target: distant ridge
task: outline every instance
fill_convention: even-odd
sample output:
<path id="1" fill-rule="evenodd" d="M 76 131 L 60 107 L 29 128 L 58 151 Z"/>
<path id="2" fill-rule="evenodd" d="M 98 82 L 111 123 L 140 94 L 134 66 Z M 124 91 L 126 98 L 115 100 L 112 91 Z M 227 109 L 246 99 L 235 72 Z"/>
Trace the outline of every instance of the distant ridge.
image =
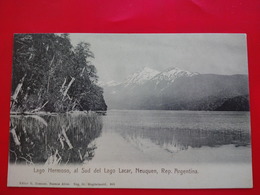
<path id="1" fill-rule="evenodd" d="M 206 74 L 200 74 L 196 72 L 191 72 L 174 67 L 168 68 L 160 72 L 147 67 L 146 67 L 141 70 L 133 74 L 124 81 L 113 86 L 109 85 L 104 85 L 104 95 L 109 109 L 131 109 L 176 110 L 224 110 L 245 111 L 249 110 L 248 89 L 248 75 L 228 75 Z"/>

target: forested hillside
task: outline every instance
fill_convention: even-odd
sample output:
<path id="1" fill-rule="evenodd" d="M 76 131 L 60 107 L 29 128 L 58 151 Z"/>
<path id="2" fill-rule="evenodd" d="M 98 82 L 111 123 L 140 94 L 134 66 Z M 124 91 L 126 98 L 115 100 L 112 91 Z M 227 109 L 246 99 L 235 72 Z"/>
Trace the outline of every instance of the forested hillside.
<path id="1" fill-rule="evenodd" d="M 103 97 L 103 89 L 96 85 L 98 78 L 95 66 L 91 63 L 91 59 L 94 58 L 94 54 L 90 51 L 90 44 L 83 42 L 74 47 L 71 43 L 68 34 L 56 35 L 58 34 L 15 34 L 14 39 L 13 68 L 12 83 L 11 111 L 16 112 L 35 112 L 39 111 L 58 112 L 63 112 L 75 110 L 106 110 L 107 107 Z"/>
<path id="2" fill-rule="evenodd" d="M 124 82 L 113 85 L 104 85 L 105 97 L 110 109 L 157 110 L 188 110 L 227 111 L 248 111 L 249 109 L 248 75 L 228 75 L 206 74 L 201 74 L 187 71 L 176 68 L 169 68 L 161 72 L 147 68 L 146 68 L 130 76 L 125 82 Z"/>

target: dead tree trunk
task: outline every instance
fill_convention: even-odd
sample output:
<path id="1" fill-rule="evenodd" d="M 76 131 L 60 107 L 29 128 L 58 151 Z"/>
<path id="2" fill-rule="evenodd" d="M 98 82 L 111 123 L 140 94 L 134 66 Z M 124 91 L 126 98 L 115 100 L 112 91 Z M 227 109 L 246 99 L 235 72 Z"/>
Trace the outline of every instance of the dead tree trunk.
<path id="1" fill-rule="evenodd" d="M 67 78 L 65 78 L 61 88 L 60 91 L 62 93 L 63 93 L 65 86 Z"/>
<path id="2" fill-rule="evenodd" d="M 16 146 L 20 146 L 21 144 L 19 140 L 15 130 L 17 128 L 15 127 L 11 129 L 10 132 L 12 134 L 13 140 Z"/>
<path id="3" fill-rule="evenodd" d="M 17 98 L 19 94 L 20 90 L 21 91 L 25 77 L 26 77 L 26 73 L 24 76 L 19 82 L 14 92 L 14 93 L 11 98 L 12 103 L 11 104 L 11 108 L 15 103 L 16 101 L 17 103 Z"/>
<path id="4" fill-rule="evenodd" d="M 86 68 L 87 67 L 84 67 L 81 72 L 80 77 L 82 77 L 84 72 Z"/>
<path id="5" fill-rule="evenodd" d="M 68 91 L 75 80 L 75 79 L 73 76 L 72 78 L 68 85 L 63 93 L 63 99 L 62 99 L 63 101 L 66 96 L 68 92 Z"/>
<path id="6" fill-rule="evenodd" d="M 32 113 L 40 111 L 41 109 L 45 107 L 45 105 L 50 101 L 46 101 L 48 102 L 45 102 L 42 106 L 31 111 Z"/>
<path id="7" fill-rule="evenodd" d="M 64 127 L 62 127 L 62 132 L 61 132 L 65 140 L 65 141 L 69 147 L 69 149 L 72 149 L 73 147 L 69 139 L 68 138 Z"/>

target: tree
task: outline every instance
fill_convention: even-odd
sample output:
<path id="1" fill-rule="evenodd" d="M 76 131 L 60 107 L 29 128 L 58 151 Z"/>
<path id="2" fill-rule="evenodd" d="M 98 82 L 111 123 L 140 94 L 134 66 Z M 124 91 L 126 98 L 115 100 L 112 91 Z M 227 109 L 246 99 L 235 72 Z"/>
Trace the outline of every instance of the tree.
<path id="1" fill-rule="evenodd" d="M 94 58 L 94 54 L 90 50 L 90 44 L 82 42 L 75 47 L 73 47 L 68 34 L 57 35 L 55 34 L 16 34 L 14 38 L 13 76 L 12 99 L 11 110 L 20 112 L 36 110 L 42 110 L 54 112 L 66 112 L 74 109 L 87 110 L 98 107 L 102 110 L 106 110 L 106 105 L 103 98 L 103 91 L 96 86 L 98 78 L 95 66 L 91 63 L 91 59 Z M 96 97 L 103 103 L 90 100 Z M 93 105 L 94 103 L 102 105 L 103 107 Z"/>

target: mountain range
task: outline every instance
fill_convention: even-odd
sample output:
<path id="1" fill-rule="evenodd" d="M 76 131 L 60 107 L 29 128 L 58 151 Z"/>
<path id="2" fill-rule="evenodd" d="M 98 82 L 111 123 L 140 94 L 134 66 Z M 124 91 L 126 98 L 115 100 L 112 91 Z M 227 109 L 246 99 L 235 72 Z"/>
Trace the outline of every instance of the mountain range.
<path id="1" fill-rule="evenodd" d="M 240 74 L 232 75 L 202 74 L 195 72 L 191 72 L 173 67 L 160 71 L 159 71 L 146 67 L 141 70 L 131 75 L 123 82 L 119 83 L 112 81 L 100 84 L 104 89 L 104 96 L 109 109 L 123 109 L 166 110 L 207 110 L 212 111 L 216 110 L 243 111 L 248 111 L 249 107 L 248 76 Z"/>

